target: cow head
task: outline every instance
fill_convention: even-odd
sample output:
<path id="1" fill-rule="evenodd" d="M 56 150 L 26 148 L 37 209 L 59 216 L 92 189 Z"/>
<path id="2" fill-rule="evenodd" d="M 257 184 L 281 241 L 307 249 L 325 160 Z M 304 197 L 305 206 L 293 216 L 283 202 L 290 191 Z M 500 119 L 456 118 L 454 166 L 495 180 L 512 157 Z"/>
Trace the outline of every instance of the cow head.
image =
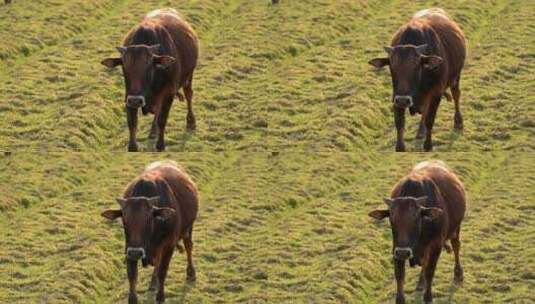
<path id="1" fill-rule="evenodd" d="M 125 249 L 127 260 L 134 261 L 141 260 L 146 267 L 150 251 L 150 243 L 154 229 L 156 217 L 160 217 L 165 220 L 174 215 L 176 211 L 174 209 L 165 207 L 163 208 L 155 207 L 155 204 L 159 201 L 159 197 L 132 197 L 128 198 L 118 198 L 117 201 L 121 208 L 118 210 L 106 210 L 101 215 L 110 220 L 114 220 L 121 216 L 123 224 L 126 244 Z"/>
<path id="2" fill-rule="evenodd" d="M 396 108 L 404 109 L 409 108 L 414 109 L 421 83 L 423 70 L 426 69 L 430 70 L 435 68 L 441 64 L 443 59 L 437 56 L 426 56 L 424 54 L 428 44 L 418 46 L 410 45 L 402 45 L 391 47 L 388 46 L 383 49 L 390 55 L 386 58 L 377 58 L 370 61 L 369 63 L 377 68 L 381 68 L 387 65 L 390 67 L 393 89 L 393 103 Z"/>
<path id="3" fill-rule="evenodd" d="M 100 63 L 109 68 L 113 68 L 119 65 L 122 66 L 126 89 L 126 106 L 132 108 L 139 108 L 145 106 L 148 94 L 149 96 L 156 69 L 164 69 L 175 63 L 175 58 L 165 55 L 159 55 L 160 44 L 150 46 L 144 45 L 119 46 L 117 49 L 121 56 L 118 58 L 109 58 L 105 59 Z"/>
<path id="4" fill-rule="evenodd" d="M 438 218 L 442 213 L 442 209 L 433 207 L 429 208 L 423 206 L 427 199 L 427 196 L 419 197 L 412 197 L 385 198 L 384 201 L 389 208 L 385 210 L 375 210 L 369 213 L 370 217 L 381 220 L 389 216 L 393 239 L 393 255 L 395 260 L 401 260 L 412 259 L 416 252 L 421 233 L 423 219 L 427 218 L 431 220 Z"/>

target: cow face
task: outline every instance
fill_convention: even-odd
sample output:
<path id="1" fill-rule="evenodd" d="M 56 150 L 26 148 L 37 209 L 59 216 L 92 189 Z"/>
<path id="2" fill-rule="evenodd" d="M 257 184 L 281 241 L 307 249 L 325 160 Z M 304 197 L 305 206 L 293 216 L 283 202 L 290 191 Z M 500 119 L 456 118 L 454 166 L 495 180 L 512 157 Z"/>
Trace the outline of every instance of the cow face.
<path id="1" fill-rule="evenodd" d="M 161 208 L 153 206 L 159 201 L 159 197 L 131 197 L 129 198 L 120 198 L 116 200 L 122 208 L 119 210 L 107 210 L 102 213 L 102 216 L 112 221 L 121 216 L 123 224 L 126 244 L 125 248 L 127 260 L 134 261 L 141 259 L 144 265 L 146 265 L 150 252 L 150 243 L 154 230 L 155 217 L 159 217 L 167 219 L 175 214 L 175 210 L 171 208 Z"/>
<path id="2" fill-rule="evenodd" d="M 428 45 L 424 44 L 419 46 L 409 45 L 403 45 L 392 47 L 385 47 L 384 49 L 389 54 L 388 58 L 375 58 L 368 63 L 378 68 L 389 65 L 392 79 L 393 91 L 393 103 L 396 108 L 404 109 L 407 108 L 414 108 L 414 103 L 417 98 L 421 83 L 423 70 L 426 69 L 433 69 L 442 63 L 443 59 L 437 56 L 429 56 L 423 55 Z"/>
<path id="3" fill-rule="evenodd" d="M 126 88 L 126 106 L 132 108 L 140 108 L 146 105 L 146 98 L 150 93 L 156 69 L 165 69 L 175 62 L 175 58 L 164 55 L 163 56 L 157 55 L 161 46 L 158 44 L 153 46 L 141 45 L 133 45 L 126 47 L 122 46 L 116 47 L 122 57 L 118 58 L 110 58 L 104 59 L 101 63 L 109 68 L 113 68 L 119 65 L 123 67 L 123 72 Z"/>
<path id="4" fill-rule="evenodd" d="M 388 207 L 388 210 L 374 210 L 368 215 L 378 220 L 389 217 L 393 238 L 393 255 L 395 260 L 406 260 L 414 257 L 420 237 L 423 217 L 426 217 L 432 220 L 440 216 L 443 210 L 437 208 L 428 208 L 423 206 L 427 199 L 427 195 L 419 198 L 411 197 L 385 198 L 384 200 Z"/>

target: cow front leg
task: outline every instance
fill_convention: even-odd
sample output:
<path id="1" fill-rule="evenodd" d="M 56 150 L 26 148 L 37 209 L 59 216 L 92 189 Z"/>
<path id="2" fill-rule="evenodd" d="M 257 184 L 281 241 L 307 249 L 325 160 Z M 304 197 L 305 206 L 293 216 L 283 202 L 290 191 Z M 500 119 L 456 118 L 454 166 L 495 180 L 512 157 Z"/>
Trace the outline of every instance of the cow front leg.
<path id="1" fill-rule="evenodd" d="M 131 304 L 138 304 L 136 291 L 137 279 L 137 261 L 127 261 L 127 274 L 129 282 L 129 292 L 128 303 Z"/>
<path id="2" fill-rule="evenodd" d="M 425 120 L 426 136 L 424 144 L 424 151 L 427 152 L 432 151 L 433 147 L 432 140 L 432 131 L 434 124 L 436 115 L 440 102 L 441 96 L 437 96 L 439 97 L 434 97 L 431 101 L 431 102 L 425 115 Z"/>
<path id="3" fill-rule="evenodd" d="M 437 263 L 441 253 L 441 246 L 436 248 L 432 248 L 429 255 L 424 271 L 425 281 L 424 302 L 425 303 L 430 303 L 433 301 L 432 292 L 432 283 Z"/>
<path id="4" fill-rule="evenodd" d="M 138 147 L 136 138 L 137 130 L 137 125 L 138 119 L 137 114 L 138 110 L 139 109 L 135 108 L 126 107 L 127 115 L 127 120 L 129 131 L 129 140 L 128 151 L 131 152 L 136 152 L 138 151 Z"/>
<path id="5" fill-rule="evenodd" d="M 156 300 L 158 304 L 166 302 L 165 301 L 165 296 L 164 289 L 165 281 L 171 258 L 173 254 L 173 248 L 171 247 L 166 249 L 162 252 L 162 256 L 161 261 L 158 268 L 158 291 L 156 296 Z"/>
<path id="6" fill-rule="evenodd" d="M 151 291 L 156 291 L 158 288 L 158 267 L 155 267 L 152 275 L 148 290 Z"/>
<path id="7" fill-rule="evenodd" d="M 157 119 L 158 119 L 158 139 L 156 145 L 156 149 L 159 153 L 160 152 L 165 150 L 165 142 L 164 138 L 165 130 L 166 125 L 170 109 L 173 102 L 173 95 L 169 96 L 167 96 L 163 101 L 162 107 Z"/>
<path id="8" fill-rule="evenodd" d="M 151 139 L 155 139 L 158 135 L 158 116 L 156 113 L 153 120 L 148 138 Z"/>
<path id="9" fill-rule="evenodd" d="M 395 124 L 397 132 L 396 152 L 405 152 L 404 136 L 405 122 L 405 110 L 403 109 L 395 108 L 394 111 Z"/>
<path id="10" fill-rule="evenodd" d="M 405 261 L 395 260 L 394 259 L 394 264 L 395 276 L 397 287 L 396 304 L 404 304 L 405 302 L 404 290 L 405 268 Z"/>

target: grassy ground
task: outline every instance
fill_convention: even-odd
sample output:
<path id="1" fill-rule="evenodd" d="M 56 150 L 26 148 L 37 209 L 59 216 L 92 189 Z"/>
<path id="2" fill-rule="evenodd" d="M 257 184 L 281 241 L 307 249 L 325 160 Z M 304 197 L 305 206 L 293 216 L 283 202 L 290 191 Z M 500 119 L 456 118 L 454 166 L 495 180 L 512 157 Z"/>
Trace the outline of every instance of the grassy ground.
<path id="1" fill-rule="evenodd" d="M 201 197 L 200 216 L 194 229 L 195 251 L 198 280 L 194 285 L 185 283 L 185 255 L 175 253 L 167 281 L 168 303 L 380 303 L 393 301 L 395 288 L 389 251 L 391 244 L 390 230 L 386 223 L 376 223 L 367 217 L 368 211 L 383 205 L 382 198 L 389 193 L 390 187 L 416 163 L 428 157 L 421 154 L 407 155 L 388 153 L 377 154 L 225 153 L 185 153 L 161 155 L 175 160 L 190 173 L 199 186 Z M 0 158 L 0 229 L 2 236 L 0 251 L 0 303 L 112 303 L 126 301 L 127 286 L 123 255 L 123 233 L 119 223 L 109 223 L 98 215 L 104 209 L 115 206 L 114 198 L 121 195 L 124 186 L 150 162 L 161 156 L 153 154 L 56 154 L 15 153 Z M 468 195 L 468 212 L 462 227 L 462 244 L 461 257 L 465 272 L 465 285 L 459 289 L 452 285 L 453 256 L 444 253 L 439 262 L 434 288 L 437 303 L 532 303 L 535 299 L 532 291 L 535 287 L 535 230 L 535 182 L 533 166 L 535 155 L 527 153 L 449 153 L 430 155 L 443 159 L 457 172 L 465 183 Z M 152 299 L 154 295 L 146 292 L 151 271 L 143 270 L 138 288 L 142 300 Z M 408 270 L 408 300 L 421 299 L 421 294 L 413 293 L 418 271 Z"/>
<path id="2" fill-rule="evenodd" d="M 126 150 L 127 134 L 125 117 L 122 107 L 123 84 L 120 71 L 107 71 L 99 63 L 102 58 L 115 55 L 114 46 L 119 44 L 123 35 L 151 9 L 166 6 L 176 7 L 191 23 L 200 35 L 202 53 L 194 84 L 198 131 L 193 134 L 185 132 L 185 105 L 177 101 L 171 112 L 167 135 L 169 151 L 266 150 L 287 149 L 393 151 L 395 134 L 389 100 L 391 92 L 389 76 L 386 71 L 377 72 L 367 65 L 368 60 L 382 54 L 382 46 L 388 43 L 393 32 L 417 10 L 439 4 L 462 26 L 468 39 L 469 53 L 462 81 L 462 101 L 466 130 L 461 136 L 453 131 L 453 105 L 445 101 L 439 110 L 435 135 L 437 151 L 535 150 L 535 79 L 532 72 L 535 68 L 535 2 L 527 0 L 427 1 L 283 0 L 281 5 L 272 7 L 267 0 L 207 0 L 145 1 L 123 0 L 35 0 L 17 1 L 0 9 L 0 147 L 48 150 Z M 409 119 L 409 150 L 421 150 L 422 143 L 413 139 L 418 119 Z M 146 141 L 150 120 L 143 118 L 141 137 L 143 150 L 153 150 L 153 144 Z"/>

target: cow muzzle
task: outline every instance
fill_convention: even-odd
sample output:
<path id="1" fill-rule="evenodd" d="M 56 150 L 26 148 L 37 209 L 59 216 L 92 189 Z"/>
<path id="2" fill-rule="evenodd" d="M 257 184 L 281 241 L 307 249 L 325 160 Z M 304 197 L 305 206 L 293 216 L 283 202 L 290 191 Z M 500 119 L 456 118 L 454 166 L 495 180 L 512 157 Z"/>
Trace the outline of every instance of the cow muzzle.
<path id="1" fill-rule="evenodd" d="M 133 261 L 137 261 L 140 259 L 146 259 L 146 253 L 144 248 L 140 247 L 128 247 L 126 252 L 126 256 L 128 260 Z"/>
<path id="2" fill-rule="evenodd" d="M 394 106 L 401 109 L 409 108 L 413 106 L 414 105 L 412 96 L 405 95 L 405 96 L 400 95 L 396 95 L 394 98 Z"/>
<path id="3" fill-rule="evenodd" d="M 414 258 L 412 249 L 408 247 L 396 247 L 394 250 L 394 258 L 397 260 L 405 260 Z"/>
<path id="4" fill-rule="evenodd" d="M 128 95 L 126 101 L 127 108 L 128 107 L 136 109 L 142 107 L 144 107 L 146 104 L 145 97 L 140 95 Z"/>

